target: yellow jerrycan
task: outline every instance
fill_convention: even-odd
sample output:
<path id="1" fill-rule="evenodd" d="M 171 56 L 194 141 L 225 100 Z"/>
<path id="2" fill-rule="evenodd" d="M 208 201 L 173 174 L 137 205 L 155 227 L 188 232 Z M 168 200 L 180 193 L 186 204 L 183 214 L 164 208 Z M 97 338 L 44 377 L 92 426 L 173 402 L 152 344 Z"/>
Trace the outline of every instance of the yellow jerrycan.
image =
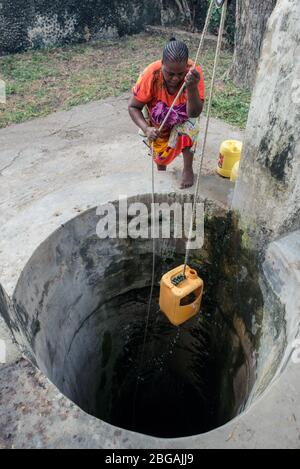
<path id="1" fill-rule="evenodd" d="M 227 178 L 231 178 L 231 172 L 235 163 L 239 161 L 241 156 L 242 146 L 243 145 L 241 141 L 233 140 L 227 140 L 221 144 L 217 171 L 220 176 Z"/>
<path id="2" fill-rule="evenodd" d="M 196 271 L 187 266 L 186 267 L 185 276 L 183 275 L 184 265 L 181 265 L 163 275 L 161 281 L 160 298 L 159 303 L 161 311 L 165 314 L 171 323 L 176 326 L 180 325 L 197 314 L 200 309 L 204 285 L 203 281 L 198 275 Z"/>

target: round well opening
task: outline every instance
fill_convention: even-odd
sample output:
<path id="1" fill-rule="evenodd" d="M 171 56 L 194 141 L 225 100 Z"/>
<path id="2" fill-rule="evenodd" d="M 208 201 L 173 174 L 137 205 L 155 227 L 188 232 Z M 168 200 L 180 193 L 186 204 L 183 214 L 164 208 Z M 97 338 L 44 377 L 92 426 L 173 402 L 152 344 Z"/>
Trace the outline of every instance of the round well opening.
<path id="1" fill-rule="evenodd" d="M 203 433 L 223 425 L 243 410 L 256 379 L 256 357 L 260 344 L 260 327 L 264 304 L 256 263 L 241 247 L 239 233 L 230 214 L 207 202 L 205 210 L 205 237 L 203 246 L 192 252 L 189 264 L 204 281 L 205 287 L 201 313 L 177 328 L 158 310 L 159 279 L 163 274 L 184 262 L 184 240 L 174 239 L 157 239 L 156 281 L 146 336 L 147 308 L 150 290 L 152 265 L 152 239 L 100 239 L 96 234 L 96 226 L 99 219 L 95 209 L 91 210 L 71 221 L 46 240 L 33 255 L 19 281 L 14 297 L 19 325 L 28 355 L 62 392 L 86 412 L 118 427 L 158 437 L 175 438 Z M 156 195 L 160 202 L 178 202 L 178 195 Z M 150 197 L 146 195 L 131 199 L 150 205 Z"/>

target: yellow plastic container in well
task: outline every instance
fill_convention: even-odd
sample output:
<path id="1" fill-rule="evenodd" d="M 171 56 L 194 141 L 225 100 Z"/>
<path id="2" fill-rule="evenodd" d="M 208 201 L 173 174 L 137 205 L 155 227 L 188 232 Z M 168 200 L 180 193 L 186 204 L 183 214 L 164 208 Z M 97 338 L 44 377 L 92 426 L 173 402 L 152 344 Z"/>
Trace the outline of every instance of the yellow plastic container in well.
<path id="1" fill-rule="evenodd" d="M 203 292 L 203 280 L 199 278 L 196 271 L 187 266 L 186 268 L 185 277 L 183 276 L 184 264 L 170 271 L 164 275 L 161 280 L 160 298 L 159 302 L 161 311 L 165 314 L 173 325 L 180 325 L 197 314 L 200 309 Z"/>
<path id="2" fill-rule="evenodd" d="M 240 160 L 242 148 L 242 142 L 235 140 L 228 140 L 223 142 L 220 148 L 220 152 L 217 171 L 219 175 L 224 176 L 222 177 L 230 178 L 232 169 L 236 162 Z"/>

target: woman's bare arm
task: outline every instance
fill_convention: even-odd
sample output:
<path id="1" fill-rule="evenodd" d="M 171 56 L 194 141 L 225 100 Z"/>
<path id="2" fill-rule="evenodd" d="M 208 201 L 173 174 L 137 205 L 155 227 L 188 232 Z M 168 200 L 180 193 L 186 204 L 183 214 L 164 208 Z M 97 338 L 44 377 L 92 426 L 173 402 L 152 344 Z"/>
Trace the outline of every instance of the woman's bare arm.
<path id="1" fill-rule="evenodd" d="M 197 118 L 201 113 L 203 109 L 204 101 L 200 97 L 198 87 L 199 82 L 201 78 L 199 73 L 193 68 L 187 75 L 185 80 L 186 84 L 187 92 L 187 113 L 190 118 Z"/>
<path id="2" fill-rule="evenodd" d="M 151 127 L 145 119 L 143 115 L 142 110 L 145 105 L 139 101 L 132 95 L 129 101 L 128 106 L 128 110 L 131 117 L 134 123 L 143 131 L 150 141 L 155 141 L 159 136 L 159 131 L 155 127 Z"/>

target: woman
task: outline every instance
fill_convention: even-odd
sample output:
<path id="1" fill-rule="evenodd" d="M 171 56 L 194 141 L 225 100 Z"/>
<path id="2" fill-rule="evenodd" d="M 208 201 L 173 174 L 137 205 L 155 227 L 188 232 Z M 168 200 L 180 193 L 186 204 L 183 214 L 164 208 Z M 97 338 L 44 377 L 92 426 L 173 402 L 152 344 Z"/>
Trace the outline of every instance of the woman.
<path id="1" fill-rule="evenodd" d="M 164 170 L 182 151 L 184 164 L 182 176 L 181 188 L 191 187 L 194 181 L 193 164 L 194 149 L 199 131 L 199 125 L 198 118 L 202 111 L 204 102 L 204 83 L 202 71 L 199 65 L 194 70 L 194 64 L 189 58 L 189 51 L 185 43 L 172 38 L 163 51 L 163 56 L 162 60 L 157 61 L 148 66 L 141 75 L 133 89 L 133 93 L 129 103 L 129 113 L 132 119 L 148 138 L 149 143 L 154 145 L 155 161 L 159 170 Z M 185 82 L 185 90 L 176 104 L 161 133 L 158 130 L 183 83 Z M 145 109 L 148 114 L 145 116 Z"/>

